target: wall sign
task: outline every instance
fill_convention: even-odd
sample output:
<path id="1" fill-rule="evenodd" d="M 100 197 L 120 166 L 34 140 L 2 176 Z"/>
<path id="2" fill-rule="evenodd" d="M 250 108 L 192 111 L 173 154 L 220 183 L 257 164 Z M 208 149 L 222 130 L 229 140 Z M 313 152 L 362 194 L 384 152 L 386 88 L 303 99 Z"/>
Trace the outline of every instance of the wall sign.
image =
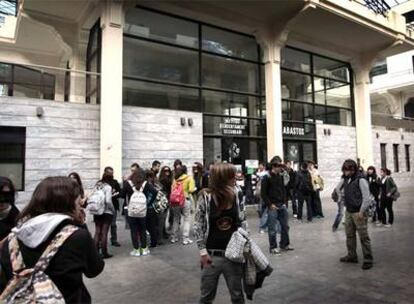
<path id="1" fill-rule="evenodd" d="M 296 127 L 285 125 L 283 127 L 283 135 L 290 136 L 305 136 L 305 129 L 302 127 Z"/>
<path id="2" fill-rule="evenodd" d="M 222 131 L 224 135 L 241 135 L 245 133 L 247 125 L 242 123 L 243 122 L 241 118 L 224 118 L 224 123 L 220 123 L 219 127 Z"/>

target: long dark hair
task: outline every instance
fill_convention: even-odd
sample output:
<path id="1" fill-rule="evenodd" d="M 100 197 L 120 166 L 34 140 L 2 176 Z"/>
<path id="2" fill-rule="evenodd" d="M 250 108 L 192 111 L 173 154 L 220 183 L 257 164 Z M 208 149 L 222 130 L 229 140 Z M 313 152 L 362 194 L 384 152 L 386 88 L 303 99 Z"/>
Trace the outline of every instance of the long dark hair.
<path id="1" fill-rule="evenodd" d="M 203 165 L 201 163 L 197 162 L 195 162 L 192 168 L 194 178 L 199 178 L 203 176 Z M 198 172 L 196 174 L 194 171 L 196 168 Z"/>
<path id="2" fill-rule="evenodd" d="M 236 196 L 234 189 L 235 173 L 236 172 L 235 168 L 232 164 L 224 163 L 219 163 L 213 166 L 210 172 L 209 187 L 207 191 L 209 191 L 213 197 L 216 204 L 219 210 L 223 210 L 227 209 L 234 203 Z"/>
<path id="3" fill-rule="evenodd" d="M 7 193 L 7 197 L 4 199 L 7 199 L 8 202 L 13 205 L 15 203 L 15 199 L 16 193 L 15 187 L 12 181 L 8 177 L 0 176 L 0 193 L 3 193 L 4 196 L 3 188 L 5 187 L 9 188 L 9 191 Z"/>
<path id="4" fill-rule="evenodd" d="M 376 168 L 373 166 L 369 166 L 367 169 L 367 174 L 369 175 L 368 171 L 371 170 L 373 171 L 372 175 L 375 176 L 376 176 Z"/>
<path id="5" fill-rule="evenodd" d="M 68 177 L 60 176 L 48 177 L 41 181 L 37 186 L 28 205 L 24 209 L 19 216 L 19 220 L 32 218 L 45 213 L 58 213 L 70 216 L 76 221 L 82 222 L 78 217 L 76 201 L 80 195 L 80 187 L 75 181 Z"/>
<path id="6" fill-rule="evenodd" d="M 179 168 L 175 169 L 174 173 L 174 177 L 176 180 L 182 176 L 185 172 L 183 167 L 177 167 Z"/>
<path id="7" fill-rule="evenodd" d="M 146 175 L 144 170 L 142 168 L 138 168 L 137 170 L 133 172 L 129 179 L 130 179 L 132 183 L 135 187 L 136 189 L 140 189 L 142 186 L 142 185 L 146 179 Z"/>
<path id="8" fill-rule="evenodd" d="M 357 163 L 353 160 L 351 159 L 347 159 L 343 164 L 342 168 L 342 172 L 347 171 L 351 171 L 355 172 L 352 174 L 355 174 L 360 171 L 359 170 Z"/>
<path id="9" fill-rule="evenodd" d="M 75 179 L 78 184 L 80 188 L 80 192 L 82 199 L 84 196 L 84 190 L 82 182 L 80 177 L 78 173 L 77 172 L 73 172 L 69 174 L 68 177 L 73 178 Z"/>

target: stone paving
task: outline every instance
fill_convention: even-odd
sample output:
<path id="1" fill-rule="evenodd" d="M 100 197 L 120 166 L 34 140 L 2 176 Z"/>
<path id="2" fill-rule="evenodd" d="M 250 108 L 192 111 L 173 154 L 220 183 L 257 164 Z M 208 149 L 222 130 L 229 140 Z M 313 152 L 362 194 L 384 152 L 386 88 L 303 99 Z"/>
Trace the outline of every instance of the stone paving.
<path id="1" fill-rule="evenodd" d="M 335 234 L 330 230 L 336 211 L 336 204 L 326 199 L 323 203 L 325 218 L 310 224 L 290 221 L 290 238 L 294 251 L 270 258 L 275 270 L 270 278 L 265 281 L 264 286 L 255 293 L 253 303 L 373 303 L 377 304 L 394 303 L 408 304 L 414 302 L 414 265 L 413 261 L 414 251 L 414 189 L 402 191 L 402 197 L 395 205 L 395 222 L 393 228 L 379 228 L 370 223 L 369 232 L 371 237 L 375 262 L 373 269 L 366 271 L 361 270 L 361 264 L 344 265 L 337 260 L 346 253 L 344 230 L 342 226 Z M 97 278 L 85 281 L 95 303 L 197 303 L 199 294 L 200 269 L 198 263 L 198 253 L 196 245 L 187 246 L 167 244 L 153 250 L 151 256 L 143 257 L 129 257 L 131 246 L 128 232 L 124 230 L 124 223 L 120 220 L 119 229 L 121 248 L 110 248 L 115 257 L 107 261 L 104 272 Z M 257 217 L 252 210 L 249 220 L 252 237 L 267 254 L 268 251 L 267 234 L 263 235 L 257 232 Z M 221 278 L 215 304 L 231 303 L 223 278 Z M 362 261 L 360 248 L 358 240 L 358 252 Z"/>

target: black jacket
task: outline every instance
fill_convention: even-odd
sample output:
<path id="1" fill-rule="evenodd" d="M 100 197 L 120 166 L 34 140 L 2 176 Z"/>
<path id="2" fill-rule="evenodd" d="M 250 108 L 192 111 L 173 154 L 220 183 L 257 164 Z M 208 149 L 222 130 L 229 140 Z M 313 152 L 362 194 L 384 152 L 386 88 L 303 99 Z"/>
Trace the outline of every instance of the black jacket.
<path id="1" fill-rule="evenodd" d="M 376 198 L 378 198 L 380 191 L 381 181 L 379 177 L 375 174 L 371 174 L 373 175 L 367 175 L 366 177 L 369 183 L 369 188 L 372 195 Z"/>
<path id="2" fill-rule="evenodd" d="M 288 190 L 295 189 L 296 180 L 297 172 L 296 172 L 291 168 L 289 169 L 287 169 L 287 171 L 289 175 L 290 178 L 289 181 L 288 185 L 286 187 Z"/>
<path id="3" fill-rule="evenodd" d="M 118 194 L 112 197 L 112 202 L 114 206 L 114 207 L 118 212 L 119 210 L 119 202 L 118 198 L 120 197 L 121 191 L 120 185 L 118 181 L 116 179 L 113 179 L 107 183 L 112 187 L 112 193 L 118 193 Z"/>
<path id="4" fill-rule="evenodd" d="M 311 176 L 309 171 L 307 170 L 300 170 L 296 175 L 295 185 L 295 189 L 304 195 L 309 195 L 312 191 L 313 189 Z"/>
<path id="5" fill-rule="evenodd" d="M 61 292 L 64 298 L 66 303 L 91 303 L 91 297 L 83 282 L 83 274 L 90 279 L 97 276 L 104 270 L 104 263 L 97 251 L 93 240 L 90 234 L 86 229 L 81 228 L 75 232 L 67 239 L 51 261 L 48 268 L 45 272 L 50 278 Z M 19 242 L 25 265 L 30 269 L 34 266 L 50 242 L 61 229 L 68 224 L 74 224 L 69 221 L 64 221 L 58 226 L 47 240 L 36 248 L 32 249 Z M 0 280 L 0 293 L 4 290 L 8 282 L 12 277 L 12 269 L 10 261 L 8 241 L 6 241 L 1 250 L 1 254 L 0 261 L 2 270 Z"/>
<path id="6" fill-rule="evenodd" d="M 286 190 L 283 177 L 281 174 L 275 174 L 271 173 L 270 176 L 265 176 L 261 183 L 261 195 L 264 202 L 269 207 L 274 203 L 278 208 L 284 204 L 286 196 Z"/>
<path id="7" fill-rule="evenodd" d="M 16 224 L 16 220 L 19 214 L 19 210 L 13 204 L 12 207 L 7 217 L 1 220 L 0 221 L 0 241 L 7 237 L 11 230 Z"/>

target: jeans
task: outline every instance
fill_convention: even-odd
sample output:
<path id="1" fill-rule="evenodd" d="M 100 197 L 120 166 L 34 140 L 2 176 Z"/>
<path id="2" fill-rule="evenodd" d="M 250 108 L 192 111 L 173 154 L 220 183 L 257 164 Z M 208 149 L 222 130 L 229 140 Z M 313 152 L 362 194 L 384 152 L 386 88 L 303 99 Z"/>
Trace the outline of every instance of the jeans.
<path id="1" fill-rule="evenodd" d="M 289 238 L 288 214 L 286 206 L 282 205 L 276 209 L 268 209 L 268 234 L 269 240 L 270 250 L 277 248 L 277 221 L 279 221 L 281 229 L 281 233 L 280 248 L 284 248 L 288 247 L 290 243 Z"/>
<path id="2" fill-rule="evenodd" d="M 134 249 L 146 248 L 147 246 L 146 224 L 146 219 L 144 218 L 137 218 L 131 217 L 127 217 L 129 223 L 131 236 L 131 239 Z"/>
<path id="3" fill-rule="evenodd" d="M 226 258 L 213 256 L 211 264 L 202 269 L 201 284 L 201 294 L 199 303 L 206 304 L 213 303 L 216 295 L 220 275 L 223 274 L 225 280 L 231 297 L 231 303 L 237 304 L 241 304 L 245 303 L 243 293 L 242 283 L 243 271 L 243 264 L 232 262 Z"/>
<path id="4" fill-rule="evenodd" d="M 147 208 L 146 223 L 147 229 L 150 235 L 151 248 L 152 247 L 156 247 L 158 239 L 158 216 L 154 209 L 153 208 L 149 208 L 148 210 Z"/>
<path id="5" fill-rule="evenodd" d="M 381 201 L 380 207 L 381 213 L 381 218 L 382 222 L 384 225 L 387 224 L 387 218 L 386 211 L 385 211 L 386 209 L 389 215 L 388 223 L 392 225 L 394 221 L 393 205 L 393 201 L 392 198 L 386 197 L 384 197 Z"/>
<path id="6" fill-rule="evenodd" d="M 298 209 L 297 218 L 298 220 L 302 220 L 303 206 L 304 202 L 306 203 L 307 215 L 307 219 L 308 221 L 312 221 L 312 217 L 313 215 L 312 211 L 311 202 L 310 196 L 301 192 L 299 192 L 297 193 L 298 201 Z"/>
<path id="7" fill-rule="evenodd" d="M 115 208 L 110 229 L 111 236 L 110 241 L 111 239 L 111 243 L 113 243 L 117 242 L 117 222 L 116 224 L 118 212 Z"/>
<path id="8" fill-rule="evenodd" d="M 364 258 L 364 262 L 371 262 L 372 264 L 373 258 L 371 248 L 371 242 L 368 233 L 368 219 L 365 215 L 361 220 L 358 215 L 360 213 L 351 213 L 347 211 L 346 214 L 345 228 L 346 230 L 346 241 L 348 253 L 348 257 L 353 258 L 357 258 L 357 251 L 356 253 L 357 245 L 357 240 L 356 233 L 358 233 L 360 240 Z"/>
<path id="9" fill-rule="evenodd" d="M 260 219 L 259 229 L 263 230 L 267 229 L 268 226 L 267 221 L 268 223 L 268 210 L 269 209 L 265 208 L 262 213 Z"/>
<path id="10" fill-rule="evenodd" d="M 337 205 L 338 205 L 338 209 L 337 213 L 333 226 L 336 230 L 337 229 L 344 215 L 344 203 L 342 202 L 338 202 Z"/>
<path id="11" fill-rule="evenodd" d="M 179 228 L 181 216 L 183 216 L 183 230 L 182 235 L 184 240 L 189 238 L 191 222 L 191 202 L 190 200 L 186 200 L 184 207 L 172 207 L 171 209 L 173 213 L 173 220 L 172 237 L 178 240 L 180 227 Z"/>
<path id="12" fill-rule="evenodd" d="M 378 220 L 378 221 L 382 222 L 382 218 L 380 208 L 380 203 L 379 198 L 378 196 L 374 196 L 375 201 L 376 203 L 376 207 L 375 212 L 373 216 L 373 220 L 374 222 Z"/>

